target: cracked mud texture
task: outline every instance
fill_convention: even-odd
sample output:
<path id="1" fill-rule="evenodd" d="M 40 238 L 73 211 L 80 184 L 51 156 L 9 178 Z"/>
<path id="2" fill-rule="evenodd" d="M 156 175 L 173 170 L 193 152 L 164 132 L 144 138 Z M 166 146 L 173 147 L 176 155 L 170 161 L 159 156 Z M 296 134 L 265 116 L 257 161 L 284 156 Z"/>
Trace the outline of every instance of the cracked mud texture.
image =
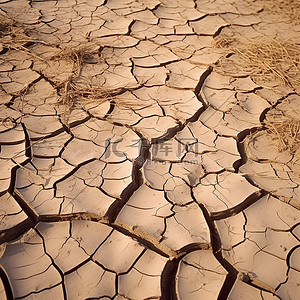
<path id="1" fill-rule="evenodd" d="M 237 44 L 242 40 L 263 41 L 267 38 L 289 41 L 300 38 L 300 25 L 278 10 L 270 11 L 270 1 L 242 0 L 55 0 L 0 0 L 0 230 L 0 299 L 113 299 L 118 300 L 165 299 L 191 300 L 206 299 L 269 299 L 295 300 L 300 298 L 300 208 L 298 131 L 300 127 L 299 111 L 300 103 L 299 87 L 276 78 L 275 73 L 264 77 L 251 73 L 238 53 L 216 45 L 219 38 L 229 39 Z M 276 137 L 278 122 L 292 132 L 292 139 Z"/>

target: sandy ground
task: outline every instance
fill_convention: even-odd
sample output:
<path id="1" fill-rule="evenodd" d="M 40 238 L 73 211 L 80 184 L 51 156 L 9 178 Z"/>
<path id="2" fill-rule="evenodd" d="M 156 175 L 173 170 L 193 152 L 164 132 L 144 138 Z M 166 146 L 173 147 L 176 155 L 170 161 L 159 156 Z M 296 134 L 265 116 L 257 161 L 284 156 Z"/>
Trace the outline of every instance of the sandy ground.
<path id="1" fill-rule="evenodd" d="M 300 200 L 299 132 L 300 128 L 299 48 L 300 26 L 297 1 L 209 0 L 13 0 L 0 3 L 0 299 L 99 299 L 132 300 L 151 299 L 177 300 L 221 299 L 242 300 L 300 299 Z"/>

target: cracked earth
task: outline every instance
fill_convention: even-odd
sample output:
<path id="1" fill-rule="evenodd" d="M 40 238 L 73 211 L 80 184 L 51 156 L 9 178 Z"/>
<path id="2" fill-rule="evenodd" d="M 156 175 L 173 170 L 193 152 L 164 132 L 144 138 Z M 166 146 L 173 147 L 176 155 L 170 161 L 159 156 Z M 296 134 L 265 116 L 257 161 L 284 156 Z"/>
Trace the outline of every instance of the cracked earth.
<path id="1" fill-rule="evenodd" d="M 236 44 L 245 39 L 264 42 L 268 39 L 286 41 L 299 40 L 300 27 L 286 16 L 265 7 L 265 1 L 247 0 L 30 0 L 1 1 L 0 6 L 0 166 L 0 299 L 112 299 L 119 300 L 162 299 L 166 300 L 231 299 L 295 300 L 300 298 L 300 176 L 300 151 L 280 149 L 265 124 L 281 120 L 300 120 L 300 86 L 271 75 L 264 77 L 255 76 L 243 63 L 238 53 L 228 53 L 228 48 L 216 45 L 219 38 L 234 40 Z"/>

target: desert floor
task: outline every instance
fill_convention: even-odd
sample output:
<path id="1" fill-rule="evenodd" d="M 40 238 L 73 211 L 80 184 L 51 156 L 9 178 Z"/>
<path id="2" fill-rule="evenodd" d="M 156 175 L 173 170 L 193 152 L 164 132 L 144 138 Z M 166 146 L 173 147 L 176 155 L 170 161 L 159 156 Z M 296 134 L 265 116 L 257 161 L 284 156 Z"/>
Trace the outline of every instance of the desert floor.
<path id="1" fill-rule="evenodd" d="M 300 3 L 296 0 L 102 0 L 0 0 L 0 299 L 95 299 L 136 300 L 149 299 L 208 300 L 219 299 L 242 300 L 300 299 L 300 71 Z"/>

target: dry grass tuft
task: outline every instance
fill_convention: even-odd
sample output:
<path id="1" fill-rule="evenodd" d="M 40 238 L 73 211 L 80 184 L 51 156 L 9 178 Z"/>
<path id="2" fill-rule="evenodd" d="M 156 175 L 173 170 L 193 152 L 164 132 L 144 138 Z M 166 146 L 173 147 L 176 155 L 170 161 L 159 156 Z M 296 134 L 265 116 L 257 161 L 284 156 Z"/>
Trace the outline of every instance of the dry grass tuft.
<path id="1" fill-rule="evenodd" d="M 53 61 L 64 62 L 62 63 L 70 68 L 70 76 L 65 80 L 60 82 L 54 80 L 58 94 L 58 104 L 63 106 L 62 120 L 67 126 L 71 112 L 77 105 L 94 104 L 101 104 L 106 101 L 118 101 L 118 105 L 129 107 L 136 103 L 130 103 L 127 99 L 120 97 L 116 98 L 115 95 L 120 95 L 124 90 L 120 88 L 106 88 L 100 84 L 95 84 L 95 80 L 90 80 L 86 78 L 82 78 L 82 71 L 85 64 L 99 63 L 99 45 L 87 41 L 86 43 L 77 47 L 65 47 L 58 45 L 49 45 L 46 43 L 29 36 L 26 31 L 26 27 L 6 14 L 0 12 L 0 52 L 4 49 L 15 50 L 31 56 L 33 60 L 37 59 L 48 65 Z M 30 48 L 31 43 L 40 43 L 52 48 L 52 55 L 46 59 L 32 52 Z M 24 97 L 28 87 L 20 92 L 20 97 Z M 23 108 L 23 99 L 22 106 Z"/>
<path id="2" fill-rule="evenodd" d="M 2 49 L 6 48 L 7 49 L 14 50 L 25 53 L 40 60 L 45 60 L 38 56 L 33 53 L 27 48 L 23 45 L 33 42 L 35 43 L 48 44 L 44 42 L 31 37 L 26 34 L 26 32 L 20 23 L 11 18 L 7 15 L 0 13 L 0 43 Z"/>
<path id="3" fill-rule="evenodd" d="M 300 147 L 300 120 L 297 120 L 290 118 L 283 121 L 279 119 L 278 121 L 273 120 L 272 122 L 269 121 L 265 122 L 267 129 L 267 133 L 272 136 L 274 140 L 278 141 L 278 148 L 279 152 L 287 151 L 291 154 L 295 154 Z"/>
<path id="4" fill-rule="evenodd" d="M 300 91 L 300 43 L 288 41 L 281 41 L 274 39 L 270 39 L 263 41 L 250 40 L 240 37 L 237 39 L 221 36 L 216 39 L 216 46 L 224 49 L 229 53 L 235 55 L 222 59 L 216 66 L 216 71 L 226 75 L 230 75 L 232 69 L 234 73 L 248 74 L 254 81 L 259 83 L 264 82 L 273 82 L 278 79 L 282 84 L 290 87 L 296 91 Z M 279 115 L 271 120 L 266 120 L 264 124 L 266 126 L 268 134 L 272 137 L 272 139 L 278 141 L 278 152 L 288 151 L 291 154 L 295 154 L 300 147 L 300 121 L 289 117 L 285 117 Z"/>
<path id="5" fill-rule="evenodd" d="M 95 49 L 92 47 L 95 45 L 91 45 L 87 43 L 86 45 L 74 48 L 60 48 L 60 51 L 54 54 L 50 59 L 51 60 L 63 60 L 68 62 L 75 63 L 74 67 L 75 66 L 79 67 L 80 66 L 86 61 L 87 57 L 95 52 Z"/>
<path id="6" fill-rule="evenodd" d="M 80 86 L 70 80 L 64 83 L 63 88 L 61 91 L 60 102 L 70 108 L 74 107 L 77 104 L 83 104 L 94 103 L 101 104 L 109 99 L 114 98 L 112 97 L 120 91 L 117 89 L 111 90 L 105 89 L 99 85 L 99 87 L 95 86 Z"/>
<path id="7" fill-rule="evenodd" d="M 15 20 L 14 20 L 7 15 L 0 13 L 0 34 L 1 42 L 4 46 L 9 48 L 13 48 L 13 49 L 21 44 L 22 44 L 33 41 L 38 41 L 34 39 L 33 39 L 26 35 L 26 33 L 24 29 L 20 23 Z"/>
<path id="8" fill-rule="evenodd" d="M 300 83 L 300 43 L 288 41 L 282 41 L 275 39 L 271 39 L 264 41 L 249 40 L 242 38 L 238 40 L 231 38 L 221 36 L 216 39 L 216 46 L 224 49 L 229 53 L 235 54 L 239 58 L 229 62 L 235 65 L 236 69 L 248 74 L 254 79 L 259 79 L 265 81 L 269 80 L 272 82 L 276 78 L 280 80 L 283 84 L 291 87 L 294 89 L 299 89 Z M 221 61 L 216 67 L 217 71 L 228 74 L 226 67 L 226 59 Z"/>
<path id="9" fill-rule="evenodd" d="M 96 51 L 88 45 L 78 48 L 64 48 L 53 56 L 52 55 L 51 60 L 65 61 L 72 64 L 72 73 L 69 78 L 65 81 L 60 83 L 57 87 L 60 92 L 60 102 L 70 107 L 77 103 L 81 101 L 85 101 L 90 102 L 95 100 L 99 103 L 101 103 L 114 91 L 109 91 L 100 86 L 94 86 L 86 84 L 84 86 L 77 84 L 77 80 L 80 78 L 83 65 L 85 64 Z"/>
<path id="10" fill-rule="evenodd" d="M 4 37 L 3 36 L 8 34 L 13 31 L 13 27 L 15 23 L 13 20 L 2 14 L 0 14 L 0 37 Z"/>
<path id="11" fill-rule="evenodd" d="M 282 15 L 286 18 L 288 19 L 295 24 L 300 24 L 300 1 L 298 0 L 263 0 L 262 3 L 263 7 L 270 12 Z"/>
<path id="12" fill-rule="evenodd" d="M 6 15 L 2 14 L 0 14 L 0 35 L 2 46 L 10 49 L 14 49 L 20 45 L 30 41 L 28 36 L 26 35 L 24 30 L 21 25 L 17 23 L 17 22 Z"/>
<path id="13" fill-rule="evenodd" d="M 62 117 L 64 123 L 68 126 L 68 121 L 71 111 L 78 105 L 84 105 L 92 103 L 101 105 L 103 102 L 112 100 L 114 96 L 120 93 L 121 89 L 118 88 L 114 89 L 110 89 L 102 87 L 101 84 L 97 85 L 89 83 L 89 80 L 83 83 L 81 77 L 82 69 L 85 63 L 91 63 L 96 55 L 98 57 L 98 50 L 99 46 L 87 43 L 86 45 L 76 48 L 64 48 L 53 56 L 52 55 L 51 60 L 65 61 L 72 64 L 72 73 L 67 80 L 58 84 L 57 89 L 59 92 L 59 103 L 64 105 L 64 113 Z"/>
<path id="14" fill-rule="evenodd" d="M 72 64 L 72 73 L 67 80 L 57 85 L 57 88 L 60 92 L 60 97 L 59 102 L 62 103 L 70 108 L 74 105 L 79 98 L 90 97 L 102 96 L 104 92 L 99 89 L 95 88 L 94 90 L 91 88 L 80 88 L 74 83 L 80 76 L 85 59 L 84 59 L 87 55 L 91 54 L 91 49 L 90 51 L 86 45 L 85 47 L 73 48 L 63 48 L 57 53 L 52 56 L 50 60 L 64 61 Z"/>

